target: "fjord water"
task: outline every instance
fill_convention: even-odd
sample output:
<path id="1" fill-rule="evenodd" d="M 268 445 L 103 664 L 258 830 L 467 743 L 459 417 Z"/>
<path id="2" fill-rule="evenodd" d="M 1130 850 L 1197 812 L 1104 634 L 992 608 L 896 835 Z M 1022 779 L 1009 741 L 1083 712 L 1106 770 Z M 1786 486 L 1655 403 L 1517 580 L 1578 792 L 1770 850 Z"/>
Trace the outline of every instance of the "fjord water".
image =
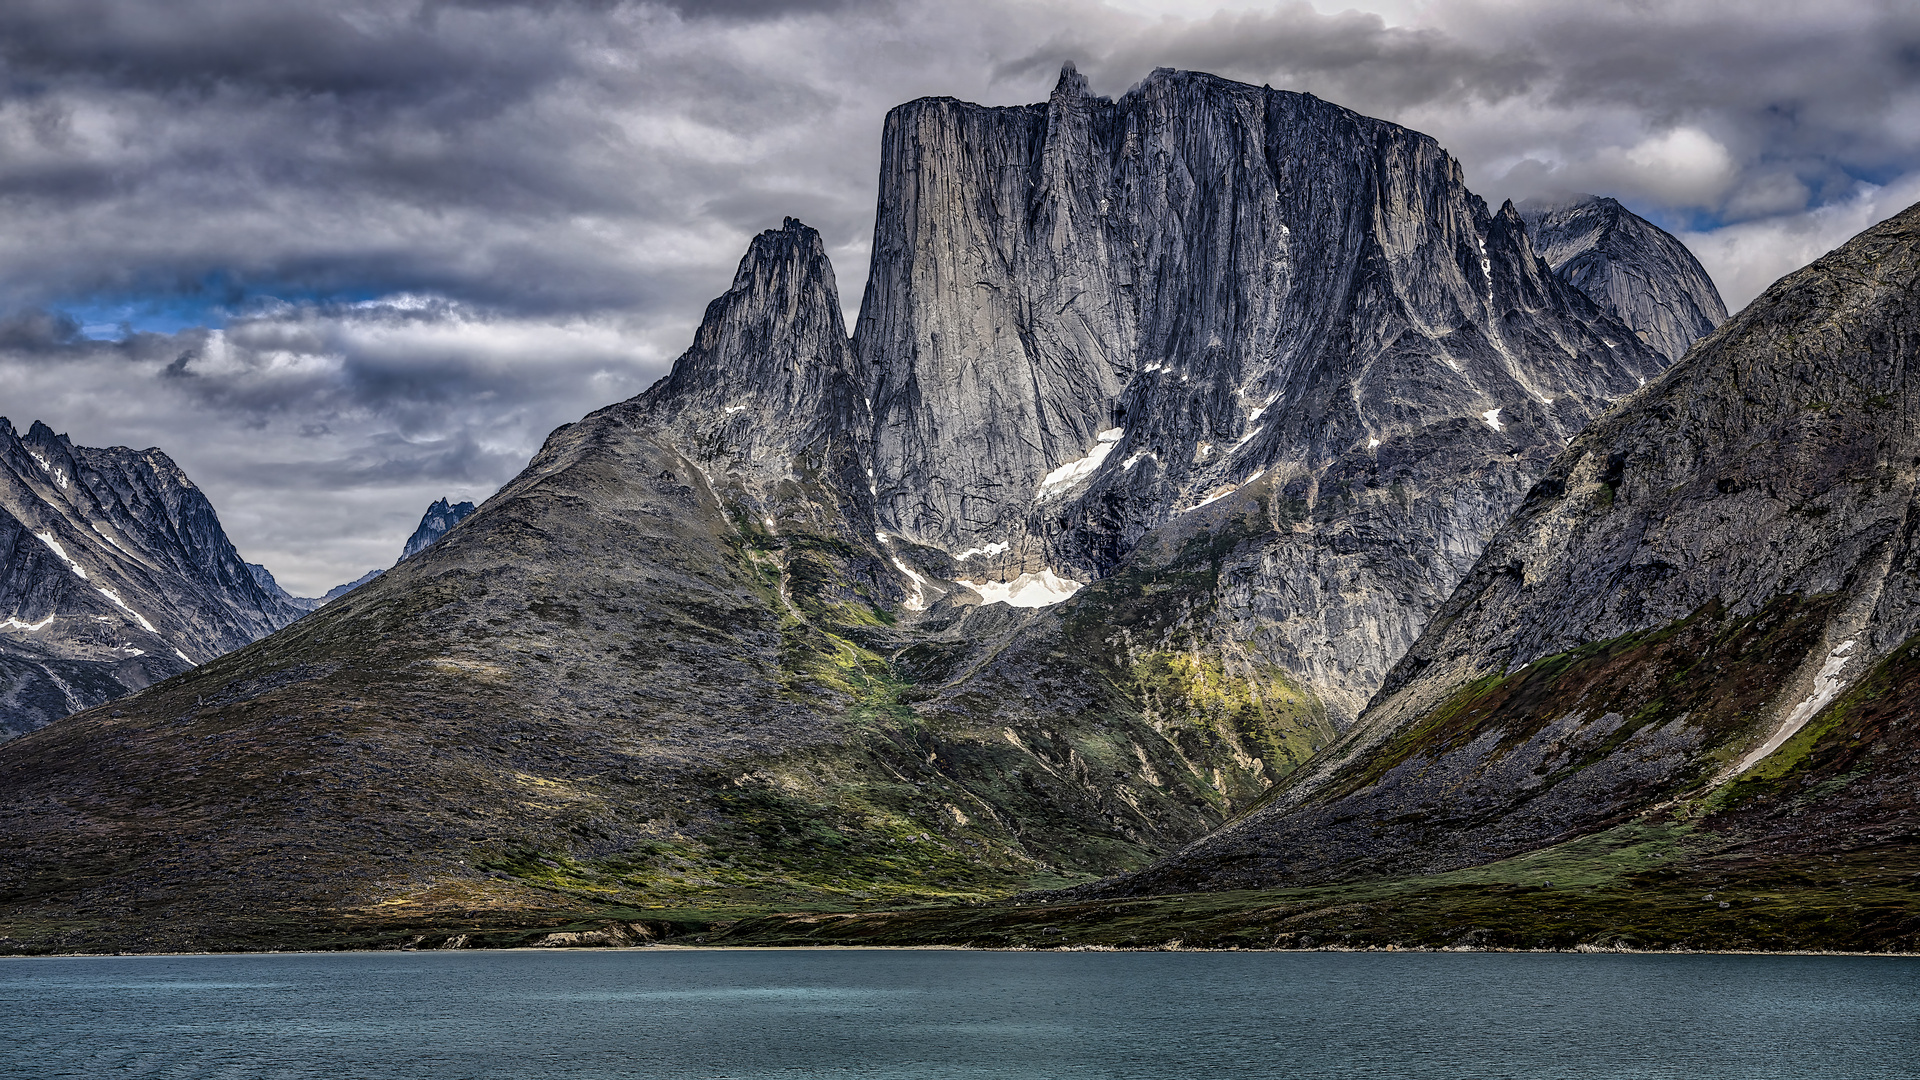
<path id="1" fill-rule="evenodd" d="M 1006 953 L 939 951 L 655 951 L 419 953 L 24 959 L 0 961 L 0 1077 L 469 1078 L 812 1078 L 1105 1077 L 1522 1078 L 1741 1078 L 1910 1078 L 1920 1057 L 1920 961 L 1904 958 L 1472 954 L 1181 953 Z"/>

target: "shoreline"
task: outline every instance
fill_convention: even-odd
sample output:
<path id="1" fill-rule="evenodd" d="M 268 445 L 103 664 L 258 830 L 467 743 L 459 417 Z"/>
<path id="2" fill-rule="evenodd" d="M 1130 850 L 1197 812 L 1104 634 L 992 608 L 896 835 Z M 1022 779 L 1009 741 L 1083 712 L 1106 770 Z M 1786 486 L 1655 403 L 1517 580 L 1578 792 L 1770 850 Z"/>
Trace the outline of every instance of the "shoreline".
<path id="1" fill-rule="evenodd" d="M 734 952 L 950 951 L 1037 954 L 1088 953 L 1271 954 L 1334 953 L 1361 954 L 1501 954 L 1534 955 L 1853 957 L 1897 959 L 1920 959 L 1920 951 L 1783 950 L 1582 948 L 1544 949 L 1457 947 L 1359 947 L 1251 948 L 1072 946 L 1049 948 L 954 945 L 732 945 L 659 943 L 633 946 L 592 946 L 447 949 L 417 949 L 409 948 L 317 950 L 313 949 L 171 952 L 87 952 L 0 955 L 0 962 L 63 959 L 104 959 L 422 954 L 459 955 L 520 953 L 551 955 L 574 953 L 631 953 L 657 951 Z"/>

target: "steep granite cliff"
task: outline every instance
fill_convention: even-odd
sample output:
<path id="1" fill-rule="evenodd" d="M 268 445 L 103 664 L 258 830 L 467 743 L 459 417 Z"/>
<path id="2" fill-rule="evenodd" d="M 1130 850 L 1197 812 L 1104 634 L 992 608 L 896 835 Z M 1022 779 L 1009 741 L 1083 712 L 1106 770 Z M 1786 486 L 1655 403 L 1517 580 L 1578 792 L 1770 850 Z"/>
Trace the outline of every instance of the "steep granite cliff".
<path id="1" fill-rule="evenodd" d="M 1290 780 L 1268 805 L 1113 889 L 1131 893 L 1296 884 L 1377 874 L 1433 873 L 1508 857 L 1657 811 L 1739 847 L 1747 874 L 1788 857 L 1911 859 L 1916 819 L 1914 669 L 1920 658 L 1920 552 L 1914 534 L 1920 503 L 1920 304 L 1920 207 L 1911 208 L 1776 284 L 1665 375 L 1581 434 L 1540 480 L 1353 729 Z"/>
<path id="2" fill-rule="evenodd" d="M 1046 574 L 1060 594 L 1125 564 L 1146 534 L 1217 500 L 1257 499 L 1267 520 L 1220 558 L 1219 582 L 1181 629 L 1207 649 L 1287 673 L 1342 723 L 1352 718 L 1567 437 L 1667 362 L 1581 292 L 1547 272 L 1511 206 L 1492 212 L 1463 185 L 1459 165 L 1429 138 L 1304 95 L 1248 86 L 1197 73 L 1160 70 L 1115 102 L 1093 97 L 1070 66 L 1047 104 L 998 109 L 933 98 L 898 107 L 886 120 L 873 265 L 854 344 L 872 387 L 875 494 L 882 529 L 951 556 L 950 575 L 989 592 Z"/>

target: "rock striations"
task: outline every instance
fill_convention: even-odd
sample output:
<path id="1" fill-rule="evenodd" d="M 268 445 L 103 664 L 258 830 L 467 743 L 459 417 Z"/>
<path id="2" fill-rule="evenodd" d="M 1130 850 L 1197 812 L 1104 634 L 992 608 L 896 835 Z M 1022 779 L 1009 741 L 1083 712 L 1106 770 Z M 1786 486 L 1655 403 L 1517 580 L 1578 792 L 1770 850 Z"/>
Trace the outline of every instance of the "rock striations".
<path id="1" fill-rule="evenodd" d="M 24 435 L 0 418 L 0 551 L 5 551 L 0 587 L 0 737 L 14 737 L 69 713 L 113 699 L 263 636 L 298 617 L 305 610 L 274 586 L 262 582 L 236 552 L 203 494 L 162 451 L 80 447 L 36 421 Z"/>
<path id="2" fill-rule="evenodd" d="M 1464 186 L 1458 164 L 1429 138 L 1310 97 L 1162 69 L 1117 101 L 1092 97 L 1070 67 L 1047 104 L 999 109 L 934 98 L 896 108 L 885 125 L 873 265 L 854 345 L 871 385 L 877 513 L 886 531 L 950 555 L 961 580 L 996 585 L 1041 572 L 1079 583 L 1107 575 L 1137 551 L 1144 536 L 1216 500 L 1258 501 L 1265 520 L 1220 558 L 1221 585 L 1189 627 L 1210 648 L 1248 642 L 1247 660 L 1283 671 L 1345 721 L 1353 716 L 1547 462 L 1583 424 L 1667 363 L 1587 296 L 1546 271 L 1512 207 L 1492 212 Z"/>
<path id="3" fill-rule="evenodd" d="M 1786 858 L 1855 854 L 1881 869 L 1912 851 L 1920 680 L 1920 429 L 1920 207 L 1913 207 L 1778 283 L 1666 374 L 1582 433 L 1543 477 L 1347 736 L 1294 776 L 1269 805 L 1108 891 L 1143 893 L 1308 883 L 1383 874 L 1429 873 L 1488 862 L 1625 821 L 1653 809 L 1737 847 L 1739 859 L 1718 881 L 1739 880 Z"/>
<path id="4" fill-rule="evenodd" d="M 851 340 L 820 237 L 795 220 L 758 236 L 666 380 L 554 433 L 527 470 L 442 539 L 294 626 L 129 700 L 28 737 L 0 753 L 0 840 L 17 854 L 0 879 L 16 944 L 84 932 L 138 949 L 391 932 L 398 926 L 530 925 L 565 907 L 855 904 L 906 898 L 992 896 L 1142 866 L 1246 809 L 1349 722 L 1575 432 L 1664 369 L 1669 357 L 1539 258 L 1518 211 L 1487 208 L 1432 139 L 1304 96 L 1163 69 L 1116 101 L 1092 96 L 1070 67 L 1047 103 L 1003 110 L 928 98 L 887 117 L 872 272 Z M 86 911 L 130 912 L 105 930 Z"/>
<path id="5" fill-rule="evenodd" d="M 1617 200 L 1586 195 L 1564 203 L 1541 203 L 1521 208 L 1537 252 L 1560 277 L 1584 291 L 1603 308 L 1634 330 L 1649 347 L 1674 361 L 1696 340 L 1705 336 L 1728 317 L 1713 281 L 1678 239 L 1626 210 Z"/>

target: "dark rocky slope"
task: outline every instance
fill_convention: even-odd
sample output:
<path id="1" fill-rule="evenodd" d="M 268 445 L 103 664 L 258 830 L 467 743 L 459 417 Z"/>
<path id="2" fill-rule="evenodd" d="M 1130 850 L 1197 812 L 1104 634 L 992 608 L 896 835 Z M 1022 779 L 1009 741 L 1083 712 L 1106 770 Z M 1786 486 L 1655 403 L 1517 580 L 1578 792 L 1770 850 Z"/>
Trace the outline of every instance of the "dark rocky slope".
<path id="1" fill-rule="evenodd" d="M 1724 304 L 1706 271 L 1678 239 L 1628 211 L 1614 199 L 1585 195 L 1563 202 L 1533 204 L 1521 208 L 1536 250 L 1556 274 L 1578 288 L 1637 333 L 1643 342 L 1672 361 L 1679 359 L 1693 342 L 1709 334 L 1728 317 Z"/>
<path id="2" fill-rule="evenodd" d="M 1732 881 L 1796 858 L 1910 863 L 1916 823 L 1916 673 L 1920 671 L 1920 551 L 1915 545 L 1920 403 L 1920 206 L 1875 227 L 1773 287 L 1663 377 L 1581 434 L 1541 480 L 1352 730 L 1252 814 L 1110 890 L 1125 893 L 1225 889 L 1446 871 L 1533 850 L 1650 814 L 1716 839 Z"/>
<path id="3" fill-rule="evenodd" d="M 24 435 L 0 418 L 0 613 L 0 738 L 10 738 L 83 708 L 109 701 L 263 636 L 300 616 L 304 609 L 261 583 L 233 549 L 204 493 L 159 449 L 81 448 L 36 421 Z"/>

